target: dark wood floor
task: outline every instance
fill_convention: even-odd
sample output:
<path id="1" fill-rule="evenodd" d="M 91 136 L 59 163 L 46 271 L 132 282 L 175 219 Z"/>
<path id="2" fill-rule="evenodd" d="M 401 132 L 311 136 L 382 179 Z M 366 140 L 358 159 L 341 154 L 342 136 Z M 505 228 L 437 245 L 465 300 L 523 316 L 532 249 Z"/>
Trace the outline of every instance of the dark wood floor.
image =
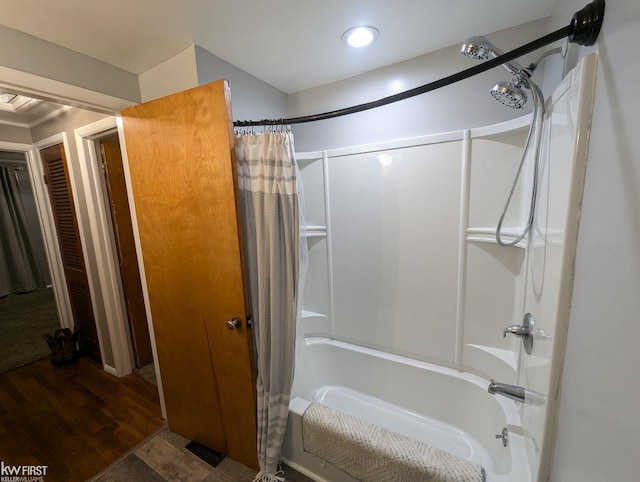
<path id="1" fill-rule="evenodd" d="M 83 357 L 74 366 L 54 367 L 45 359 L 0 375 L 0 457 L 5 465 L 48 465 L 46 481 L 74 482 L 86 481 L 100 472 L 163 426 L 156 387 L 134 374 L 120 379 L 106 374 L 98 364 Z"/>

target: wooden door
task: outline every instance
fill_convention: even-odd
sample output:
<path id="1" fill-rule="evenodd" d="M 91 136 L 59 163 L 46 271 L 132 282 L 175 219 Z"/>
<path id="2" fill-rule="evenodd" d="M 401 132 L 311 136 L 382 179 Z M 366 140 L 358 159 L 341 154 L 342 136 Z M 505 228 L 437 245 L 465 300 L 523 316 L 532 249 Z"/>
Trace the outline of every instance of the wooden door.
<path id="1" fill-rule="evenodd" d="M 64 272 L 75 325 L 80 330 L 79 347 L 81 353 L 88 355 L 96 361 L 101 362 L 101 357 L 99 344 L 81 243 L 68 172 L 67 161 L 64 151 L 63 144 L 56 144 L 40 151 L 42 161 L 58 239 L 61 251 Z"/>
<path id="2" fill-rule="evenodd" d="M 153 358 L 142 287 L 131 219 L 123 165 L 119 143 L 115 141 L 102 140 L 100 144 L 110 209 L 115 238 L 123 289 L 134 352 L 134 356 L 137 368 L 153 362 Z"/>
<path id="3" fill-rule="evenodd" d="M 166 404 L 169 427 L 184 436 L 224 453 L 249 466 L 257 468 L 256 437 L 255 375 L 251 346 L 251 334 L 246 324 L 248 305 L 246 296 L 239 205 L 229 89 L 225 81 L 219 81 L 126 109 L 122 112 L 124 131 L 151 311 Z M 241 323 L 240 328 L 229 330 L 227 322 L 237 316 Z"/>

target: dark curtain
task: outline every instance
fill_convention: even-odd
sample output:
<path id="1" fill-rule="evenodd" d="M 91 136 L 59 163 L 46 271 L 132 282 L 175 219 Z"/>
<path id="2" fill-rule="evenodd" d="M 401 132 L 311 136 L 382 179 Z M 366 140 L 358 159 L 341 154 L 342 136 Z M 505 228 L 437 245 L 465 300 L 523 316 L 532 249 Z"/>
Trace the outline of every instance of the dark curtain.
<path id="1" fill-rule="evenodd" d="M 26 215 L 14 167 L 0 167 L 0 297 L 15 293 L 28 292 L 45 286 L 43 276 L 37 262 L 29 235 Z"/>

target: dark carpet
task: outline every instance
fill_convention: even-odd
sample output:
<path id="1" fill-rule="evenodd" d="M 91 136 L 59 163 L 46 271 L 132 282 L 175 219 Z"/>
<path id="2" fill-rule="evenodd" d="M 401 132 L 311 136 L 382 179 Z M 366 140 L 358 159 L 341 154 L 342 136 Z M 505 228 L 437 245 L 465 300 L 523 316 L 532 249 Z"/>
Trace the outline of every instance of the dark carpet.
<path id="1" fill-rule="evenodd" d="M 49 349 L 42 335 L 46 333 L 53 334 L 54 330 L 60 327 L 55 301 L 52 289 L 40 289 L 29 293 L 8 295 L 0 299 L 0 373 L 25 365 L 49 355 Z"/>

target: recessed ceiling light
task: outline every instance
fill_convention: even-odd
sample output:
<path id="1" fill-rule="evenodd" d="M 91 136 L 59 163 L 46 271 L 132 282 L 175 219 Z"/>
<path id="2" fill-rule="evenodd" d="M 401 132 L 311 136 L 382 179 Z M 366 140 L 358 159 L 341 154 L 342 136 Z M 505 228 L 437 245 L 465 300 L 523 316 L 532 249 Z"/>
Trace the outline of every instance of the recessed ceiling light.
<path id="1" fill-rule="evenodd" d="M 9 104 L 10 103 L 17 98 L 17 94 L 9 93 L 2 92 L 1 94 L 0 92 L 0 102 Z"/>
<path id="2" fill-rule="evenodd" d="M 369 26 L 358 26 L 350 29 L 343 33 L 342 37 L 342 41 L 348 45 L 354 47 L 363 47 L 368 45 L 374 41 L 378 36 L 379 32 L 376 28 Z"/>

